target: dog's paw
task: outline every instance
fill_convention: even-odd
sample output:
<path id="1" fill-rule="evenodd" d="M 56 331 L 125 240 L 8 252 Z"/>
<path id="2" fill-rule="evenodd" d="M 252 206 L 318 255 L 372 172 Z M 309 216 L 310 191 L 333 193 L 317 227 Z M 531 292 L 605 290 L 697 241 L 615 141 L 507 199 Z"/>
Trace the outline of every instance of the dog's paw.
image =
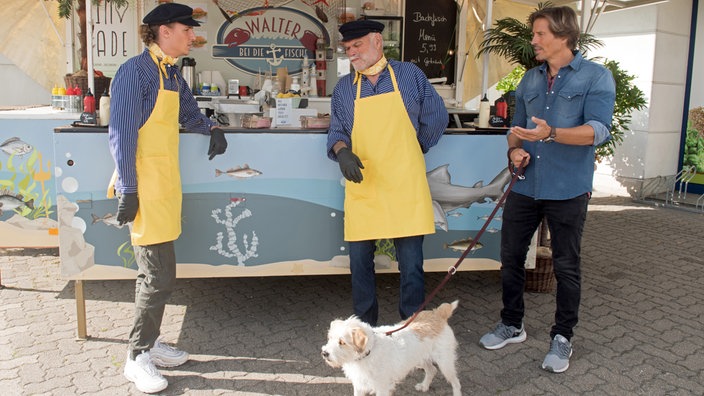
<path id="1" fill-rule="evenodd" d="M 415 385 L 415 389 L 418 391 L 423 392 L 427 392 L 429 389 L 429 384 L 427 385 L 423 383 L 419 383 Z"/>

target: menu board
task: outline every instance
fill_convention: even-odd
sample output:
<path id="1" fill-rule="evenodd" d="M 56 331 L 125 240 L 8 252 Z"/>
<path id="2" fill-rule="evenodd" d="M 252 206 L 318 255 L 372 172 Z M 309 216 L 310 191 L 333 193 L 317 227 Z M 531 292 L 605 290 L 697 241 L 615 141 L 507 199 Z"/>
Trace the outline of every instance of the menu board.
<path id="1" fill-rule="evenodd" d="M 404 28 L 405 33 L 404 46 L 404 60 L 415 63 L 430 78 L 447 77 L 447 84 L 454 83 L 455 73 L 456 34 L 455 29 L 457 21 L 457 4 L 455 0 L 406 0 Z"/>

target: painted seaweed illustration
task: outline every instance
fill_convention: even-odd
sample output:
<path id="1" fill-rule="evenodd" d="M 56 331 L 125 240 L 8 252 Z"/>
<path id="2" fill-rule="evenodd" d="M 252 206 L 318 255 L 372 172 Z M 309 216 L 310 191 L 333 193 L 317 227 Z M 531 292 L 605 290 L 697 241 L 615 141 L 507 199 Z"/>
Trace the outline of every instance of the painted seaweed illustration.
<path id="1" fill-rule="evenodd" d="M 122 261 L 124 268 L 137 268 L 136 263 L 134 252 L 133 248 L 129 240 L 120 245 L 117 250 L 117 254 Z"/>
<path id="2" fill-rule="evenodd" d="M 395 247 L 391 239 L 381 239 L 376 241 L 376 248 L 375 255 L 384 255 L 388 256 L 391 260 L 395 260 Z"/>
<path id="3" fill-rule="evenodd" d="M 216 238 L 216 244 L 210 247 L 210 250 L 216 251 L 221 255 L 228 258 L 236 257 L 238 266 L 244 266 L 247 259 L 254 257 L 258 257 L 257 248 L 259 243 L 256 233 L 252 231 L 251 243 L 248 239 L 248 235 L 244 234 L 242 237 L 242 244 L 246 253 L 240 251 L 237 243 L 238 237 L 235 231 L 236 226 L 241 220 L 252 216 L 252 212 L 248 209 L 244 209 L 239 215 L 234 216 L 233 211 L 242 201 L 238 200 L 229 203 L 225 208 L 225 218 L 221 220 L 220 216 L 222 209 L 215 209 L 211 212 L 211 216 L 215 219 L 216 223 L 224 225 L 227 231 L 227 251 L 223 245 L 224 236 L 223 232 L 218 232 Z"/>
<path id="4" fill-rule="evenodd" d="M 45 182 L 51 179 L 51 161 L 43 163 L 42 154 L 37 149 L 32 149 L 31 153 L 26 161 L 22 161 L 16 164 L 16 159 L 23 159 L 24 155 L 10 154 L 7 160 L 5 167 L 6 171 L 12 174 L 6 179 L 0 179 L 0 188 L 21 195 L 26 202 L 33 201 L 34 206 L 24 205 L 14 209 L 15 213 L 30 219 L 36 219 L 42 217 L 48 217 L 53 213 L 50 209 L 53 204 L 51 197 L 50 190 L 46 188 Z M 37 181 L 41 186 L 41 192 L 38 190 Z M 2 165 L 0 162 L 0 170 L 2 170 Z M 43 169 L 46 164 L 46 170 Z"/>

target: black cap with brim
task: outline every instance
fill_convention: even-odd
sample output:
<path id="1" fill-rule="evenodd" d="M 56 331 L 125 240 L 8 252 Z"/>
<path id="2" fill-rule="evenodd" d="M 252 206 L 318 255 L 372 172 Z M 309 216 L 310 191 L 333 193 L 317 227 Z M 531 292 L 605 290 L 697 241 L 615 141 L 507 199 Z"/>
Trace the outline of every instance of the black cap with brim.
<path id="1" fill-rule="evenodd" d="M 142 22 L 147 25 L 162 25 L 177 22 L 189 26 L 200 26 L 199 22 L 193 19 L 193 9 L 190 7 L 182 4 L 174 3 L 164 3 L 159 5 L 150 12 L 144 17 Z"/>
<path id="2" fill-rule="evenodd" d="M 355 20 L 344 24 L 339 27 L 339 31 L 342 35 L 342 42 L 344 42 L 359 38 L 374 32 L 381 33 L 384 29 L 384 25 L 379 22 L 371 20 Z"/>

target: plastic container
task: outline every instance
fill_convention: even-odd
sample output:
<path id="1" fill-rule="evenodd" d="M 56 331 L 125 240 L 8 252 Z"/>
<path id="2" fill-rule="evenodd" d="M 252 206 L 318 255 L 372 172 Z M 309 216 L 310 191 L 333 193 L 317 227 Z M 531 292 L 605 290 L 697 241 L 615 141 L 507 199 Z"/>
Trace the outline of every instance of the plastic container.
<path id="1" fill-rule="evenodd" d="M 272 117 L 265 117 L 261 115 L 257 114 L 244 114 L 242 117 L 242 127 L 249 129 L 256 129 L 271 128 L 272 121 Z"/>
<path id="2" fill-rule="evenodd" d="M 490 104 L 485 93 L 483 98 L 480 102 L 478 126 L 480 128 L 489 128 Z"/>
<path id="3" fill-rule="evenodd" d="M 301 116 L 300 118 L 301 128 L 312 129 L 328 129 L 330 125 L 330 115 L 324 116 Z"/>
<path id="4" fill-rule="evenodd" d="M 100 98 L 99 105 L 99 126 L 107 126 L 109 122 L 110 114 L 110 98 L 107 90 L 105 90 Z"/>

